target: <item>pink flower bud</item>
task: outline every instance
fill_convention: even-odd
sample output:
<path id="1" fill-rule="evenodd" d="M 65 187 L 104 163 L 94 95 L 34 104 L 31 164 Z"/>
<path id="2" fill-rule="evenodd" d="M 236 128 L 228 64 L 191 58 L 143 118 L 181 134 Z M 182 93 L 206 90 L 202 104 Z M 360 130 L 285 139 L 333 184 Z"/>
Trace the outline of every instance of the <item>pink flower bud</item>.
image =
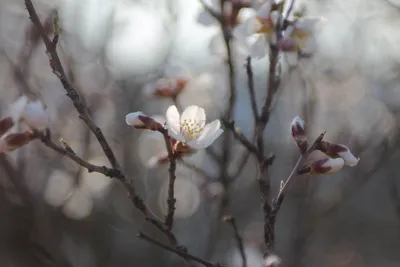
<path id="1" fill-rule="evenodd" d="M 326 141 L 322 141 L 317 148 L 318 149 L 326 154 L 331 157 L 335 158 L 339 157 L 343 159 L 344 160 L 344 164 L 348 166 L 356 166 L 359 160 L 351 153 L 349 148 L 347 146 L 340 144 L 334 144 Z"/>
<path id="2" fill-rule="evenodd" d="M 308 140 L 306 136 L 305 129 L 305 122 L 298 116 L 296 116 L 292 122 L 291 125 L 291 132 L 292 136 L 296 143 L 301 153 L 305 153 L 308 147 Z"/>
<path id="3" fill-rule="evenodd" d="M 139 111 L 137 112 L 130 113 L 126 115 L 126 123 L 131 126 L 136 128 L 137 129 L 146 129 L 156 131 L 160 131 L 164 129 L 163 125 L 161 124 L 153 118 L 147 115 L 146 115 L 142 112 Z"/>
<path id="4" fill-rule="evenodd" d="M 0 152 L 3 152 L 12 151 L 25 145 L 35 138 L 34 134 L 28 131 L 21 133 L 11 133 L 4 136 L 0 141 Z"/>
<path id="5" fill-rule="evenodd" d="M 183 90 L 189 80 L 182 78 L 164 78 L 159 80 L 155 83 L 151 83 L 147 84 L 143 87 L 144 94 L 147 96 L 165 98 L 174 98 Z"/>
<path id="6" fill-rule="evenodd" d="M 0 137 L 6 133 L 7 131 L 13 127 L 15 123 L 14 122 L 12 117 L 6 117 L 1 119 L 0 120 Z"/>
<path id="7" fill-rule="evenodd" d="M 331 158 L 327 157 L 322 159 L 314 161 L 303 166 L 296 171 L 300 174 L 307 174 L 305 173 L 314 174 L 326 174 L 338 172 L 340 170 L 341 170 L 344 165 L 344 160 L 341 158 Z"/>

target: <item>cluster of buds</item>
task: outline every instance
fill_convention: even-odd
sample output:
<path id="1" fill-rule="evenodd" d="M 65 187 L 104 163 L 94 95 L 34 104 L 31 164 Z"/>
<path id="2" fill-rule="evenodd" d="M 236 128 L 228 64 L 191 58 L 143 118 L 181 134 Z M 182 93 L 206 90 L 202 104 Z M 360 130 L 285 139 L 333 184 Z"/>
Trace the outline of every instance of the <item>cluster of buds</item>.
<path id="1" fill-rule="evenodd" d="M 38 132 L 44 131 L 47 127 L 48 123 L 48 116 L 41 101 L 29 101 L 24 95 L 11 105 L 11 115 L 0 119 L 0 153 L 12 151 L 25 145 L 36 138 Z M 28 130 L 17 131 L 17 126 L 22 122 L 28 126 Z"/>
<path id="2" fill-rule="evenodd" d="M 187 107 L 182 114 L 179 113 L 177 107 L 173 105 L 169 107 L 166 113 L 166 122 L 163 123 L 150 116 L 147 115 L 142 112 L 134 112 L 126 115 L 126 123 L 131 126 L 137 129 L 144 129 L 159 132 L 165 136 L 168 143 L 169 141 L 173 151 L 174 158 L 179 158 L 186 155 L 190 155 L 194 153 L 199 149 L 205 148 L 211 145 L 222 133 L 221 125 L 219 120 L 216 120 L 206 125 L 206 115 L 204 109 L 194 105 Z M 161 154 L 151 158 L 149 165 L 152 166 L 163 164 L 168 162 L 169 155 L 165 154 Z"/>
<path id="3" fill-rule="evenodd" d="M 334 173 L 342 169 L 343 165 L 352 166 L 356 166 L 359 160 L 353 155 L 348 147 L 344 145 L 340 144 L 336 144 L 323 140 L 319 140 L 315 145 L 314 149 L 320 152 L 319 157 L 311 161 L 298 168 L 297 172 L 300 174 L 323 174 Z M 294 118 L 291 124 L 290 130 L 293 138 L 299 150 L 303 155 L 307 155 L 308 143 L 305 128 L 305 122 L 298 116 Z"/>

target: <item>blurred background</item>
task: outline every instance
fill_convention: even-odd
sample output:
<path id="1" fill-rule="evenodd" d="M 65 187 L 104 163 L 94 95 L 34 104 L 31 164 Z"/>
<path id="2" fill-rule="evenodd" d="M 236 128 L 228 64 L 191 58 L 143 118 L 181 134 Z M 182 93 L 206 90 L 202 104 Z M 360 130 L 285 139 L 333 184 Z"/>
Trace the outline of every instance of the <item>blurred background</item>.
<path id="1" fill-rule="evenodd" d="M 299 156 L 289 132 L 289 126 L 295 115 L 306 119 L 309 140 L 314 140 L 322 131 L 327 130 L 326 140 L 346 144 L 361 161 L 356 167 L 346 167 L 338 173 L 324 176 L 300 176 L 292 183 L 277 220 L 277 251 L 286 267 L 400 267 L 400 147 L 399 143 L 400 103 L 400 0 L 295 0 L 294 13 L 324 17 L 328 21 L 314 36 L 318 49 L 312 57 L 302 59 L 296 69 L 289 69 L 282 61 L 282 81 L 265 134 L 265 151 L 277 155 L 269 173 L 272 184 L 272 195 L 276 194 L 281 180 L 286 179 Z M 125 114 L 139 110 L 163 120 L 171 100 L 149 96 L 142 88 L 177 69 L 189 79 L 177 101 L 182 108 L 194 104 L 205 107 L 208 122 L 221 116 L 227 104 L 227 77 L 224 57 L 214 40 L 222 35 L 217 24 L 212 21 L 206 25 L 199 22 L 199 16 L 204 10 L 198 0 L 60 0 L 56 1 L 34 0 L 34 5 L 49 34 L 53 33 L 52 18 L 58 8 L 62 32 L 58 49 L 69 78 L 84 98 L 95 121 L 105 134 L 124 170 L 155 215 L 163 217 L 167 210 L 168 165 L 148 166 L 152 158 L 166 152 L 162 135 L 134 129 L 125 124 Z M 143 217 L 132 205 L 123 186 L 117 181 L 85 170 L 36 141 L 13 152 L 0 155 L 0 262 L 3 267 L 36 266 L 104 267 L 141 266 L 186 266 L 184 260 L 136 237 L 137 231 L 143 231 L 166 244 L 166 238 L 144 221 Z M 222 137 L 208 149 L 200 151 L 178 163 L 176 186 L 177 207 L 173 231 L 181 244 L 197 256 L 234 267 L 243 265 L 231 227 L 219 219 L 223 214 L 235 217 L 244 242 L 249 267 L 262 267 L 263 223 L 255 161 L 238 142 L 234 142 L 228 170 L 237 178 L 226 187 L 221 183 L 219 166 Z M 64 138 L 79 156 L 95 164 L 110 166 L 96 140 L 82 122 L 59 81 L 50 69 L 44 46 L 37 31 L 33 28 L 22 0 L 0 0 L 0 113 L 5 116 L 11 105 L 20 95 L 42 100 L 48 111 L 53 141 Z M 250 139 L 254 122 L 252 117 L 243 55 L 235 55 L 237 100 L 234 111 L 236 123 Z M 260 108 L 264 100 L 268 75 L 268 57 L 252 61 L 257 99 Z"/>

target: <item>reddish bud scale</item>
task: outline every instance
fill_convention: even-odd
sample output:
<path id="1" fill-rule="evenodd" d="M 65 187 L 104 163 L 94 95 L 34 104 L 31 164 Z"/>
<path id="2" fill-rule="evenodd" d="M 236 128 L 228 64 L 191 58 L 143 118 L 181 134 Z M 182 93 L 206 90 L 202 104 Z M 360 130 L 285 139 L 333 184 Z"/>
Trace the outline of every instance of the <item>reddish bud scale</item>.
<path id="1" fill-rule="evenodd" d="M 135 126 L 135 128 L 142 129 L 147 129 L 155 131 L 160 131 L 164 128 L 163 125 L 156 121 L 152 118 L 148 116 L 139 115 L 138 118 L 142 121 L 144 125 L 142 126 Z"/>
<path id="2" fill-rule="evenodd" d="M 307 173 L 312 174 L 316 173 L 323 174 L 329 172 L 332 168 L 329 166 L 323 166 L 324 164 L 328 162 L 329 158 L 323 158 L 325 159 L 318 160 L 307 164 L 302 166 L 297 170 L 298 174 L 305 174 Z"/>
<path id="3" fill-rule="evenodd" d="M 162 84 L 158 86 L 157 87 L 153 94 L 153 96 L 163 98 L 173 98 L 177 96 L 183 90 L 186 85 L 188 81 L 186 79 L 180 78 L 178 79 L 170 80 L 166 82 L 168 84 Z"/>
<path id="4" fill-rule="evenodd" d="M 292 136 L 296 143 L 301 153 L 305 153 L 308 147 L 308 140 L 306 136 L 305 127 L 304 128 L 305 123 L 304 122 L 300 117 L 296 116 L 293 120 L 290 127 L 291 132 Z"/>
<path id="5" fill-rule="evenodd" d="M 340 157 L 339 154 L 340 152 L 344 152 L 348 151 L 348 148 L 342 145 L 336 144 L 331 143 L 327 141 L 322 141 L 318 144 L 317 149 L 329 156 L 335 158 Z"/>
<path id="6" fill-rule="evenodd" d="M 0 136 L 4 135 L 6 132 L 14 126 L 14 122 L 12 118 L 13 117 L 5 117 L 0 120 Z"/>
<path id="7" fill-rule="evenodd" d="M 5 147 L 6 145 L 7 150 L 12 151 L 27 144 L 32 140 L 34 139 L 35 135 L 32 133 L 28 131 L 21 133 L 11 133 L 4 137 Z"/>

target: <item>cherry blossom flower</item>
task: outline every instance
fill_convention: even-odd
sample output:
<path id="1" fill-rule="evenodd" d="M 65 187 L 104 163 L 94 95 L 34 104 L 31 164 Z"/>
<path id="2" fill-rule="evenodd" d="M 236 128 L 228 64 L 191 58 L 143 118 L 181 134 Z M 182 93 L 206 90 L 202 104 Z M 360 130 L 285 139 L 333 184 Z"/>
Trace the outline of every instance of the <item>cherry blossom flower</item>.
<path id="1" fill-rule="evenodd" d="M 299 18 L 289 25 L 285 31 L 282 38 L 278 43 L 278 47 L 285 53 L 285 57 L 289 66 L 293 67 L 297 65 L 298 61 L 299 55 L 309 55 L 315 52 L 316 48 L 316 43 L 313 35 L 315 31 L 316 27 L 319 22 L 324 21 L 324 19 L 320 18 L 302 17 L 304 18 Z"/>
<path id="2" fill-rule="evenodd" d="M 280 16 L 278 10 L 276 10 L 277 4 L 272 0 L 268 0 L 261 5 L 255 12 L 248 13 L 246 18 L 244 18 L 242 23 L 235 28 L 236 34 L 234 34 L 235 39 L 245 47 L 248 49 L 248 54 L 256 58 L 262 58 L 267 55 L 269 43 L 275 44 L 277 42 L 276 38 L 275 29 Z"/>
<path id="3" fill-rule="evenodd" d="M 211 145 L 223 132 L 221 128 L 221 124 L 218 119 L 206 125 L 206 115 L 204 109 L 194 105 L 188 106 L 181 115 L 175 105 L 169 107 L 166 113 L 168 131 L 171 137 L 181 142 L 182 142 L 195 149 L 200 149 L 205 148 Z"/>

